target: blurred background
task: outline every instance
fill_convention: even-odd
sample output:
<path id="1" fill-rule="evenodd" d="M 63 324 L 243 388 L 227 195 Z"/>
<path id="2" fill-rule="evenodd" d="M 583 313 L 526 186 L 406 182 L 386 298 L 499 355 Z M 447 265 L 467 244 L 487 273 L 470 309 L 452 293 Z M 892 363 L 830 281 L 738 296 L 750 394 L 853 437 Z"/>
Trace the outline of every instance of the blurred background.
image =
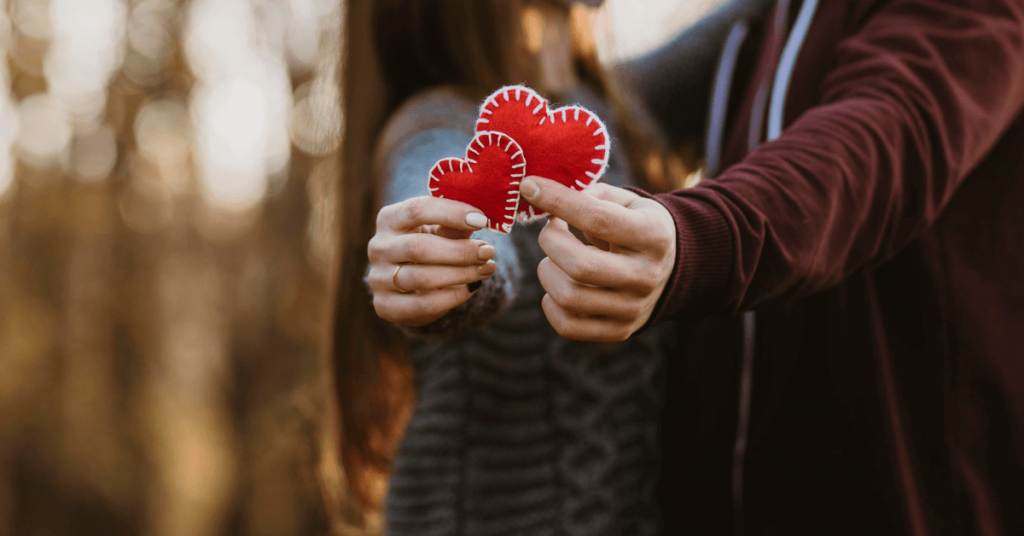
<path id="1" fill-rule="evenodd" d="M 338 82 L 343 0 L 0 0 L 0 130 L 0 536 L 73 535 L 365 534 L 344 524 L 349 503 L 343 495 L 320 493 L 338 484 L 337 460 L 321 459 L 319 425 L 327 405 L 322 351 L 335 232 L 337 153 L 342 123 Z M 657 1 L 611 0 L 593 15 L 601 58 L 610 63 L 650 50 L 721 0 Z"/>

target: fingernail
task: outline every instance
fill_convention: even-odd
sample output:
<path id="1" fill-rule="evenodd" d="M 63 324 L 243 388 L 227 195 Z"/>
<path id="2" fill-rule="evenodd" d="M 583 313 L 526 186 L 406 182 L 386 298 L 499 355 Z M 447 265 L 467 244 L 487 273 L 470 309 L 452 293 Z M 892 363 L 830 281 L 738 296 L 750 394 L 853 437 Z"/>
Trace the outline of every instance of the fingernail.
<path id="1" fill-rule="evenodd" d="M 488 221 L 486 216 L 481 213 L 473 212 L 466 215 L 465 220 L 466 224 L 471 227 L 478 228 L 482 228 L 486 226 Z"/>
<path id="2" fill-rule="evenodd" d="M 526 198 L 531 200 L 535 198 L 539 192 L 539 187 L 536 182 L 531 178 L 526 178 L 521 182 L 520 187 L 520 192 L 522 196 Z"/>
<path id="3" fill-rule="evenodd" d="M 479 260 L 483 261 L 487 261 L 495 257 L 496 251 L 494 247 L 487 244 L 485 244 L 479 247 L 478 256 Z"/>
<path id="4" fill-rule="evenodd" d="M 478 267 L 478 271 L 479 275 L 484 276 L 488 276 L 493 275 L 496 271 L 496 263 L 493 261 L 488 261 L 488 262 Z"/>
<path id="5" fill-rule="evenodd" d="M 470 293 L 476 292 L 482 285 L 484 283 L 481 281 L 477 281 L 467 284 L 467 287 Z"/>

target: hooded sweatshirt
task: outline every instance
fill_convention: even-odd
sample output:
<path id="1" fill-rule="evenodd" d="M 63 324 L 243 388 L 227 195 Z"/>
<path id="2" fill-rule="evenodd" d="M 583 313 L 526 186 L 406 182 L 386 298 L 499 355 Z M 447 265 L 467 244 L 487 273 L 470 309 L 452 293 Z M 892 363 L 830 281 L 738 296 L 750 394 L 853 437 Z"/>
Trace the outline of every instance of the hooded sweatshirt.
<path id="1" fill-rule="evenodd" d="M 715 91 L 724 111 L 707 129 L 721 132 L 720 174 L 692 188 L 655 196 L 675 217 L 679 245 L 675 269 L 650 324 L 680 320 L 680 354 L 668 360 L 661 440 L 664 456 L 659 498 L 665 515 L 665 534 L 1024 534 L 1024 35 L 1024 0 L 794 0 L 778 3 L 774 12 L 735 27 L 722 53 L 735 61 L 720 66 L 717 79 L 732 83 Z M 671 61 L 634 65 L 648 95 L 663 95 Z M 704 105 L 680 91 L 674 107 Z"/>

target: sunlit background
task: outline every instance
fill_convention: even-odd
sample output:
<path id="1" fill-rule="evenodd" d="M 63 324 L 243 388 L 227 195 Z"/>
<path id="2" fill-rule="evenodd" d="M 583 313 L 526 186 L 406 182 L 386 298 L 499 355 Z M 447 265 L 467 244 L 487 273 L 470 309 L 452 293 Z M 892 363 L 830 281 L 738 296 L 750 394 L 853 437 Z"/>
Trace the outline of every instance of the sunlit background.
<path id="1" fill-rule="evenodd" d="M 0 64 L 0 536 L 103 534 L 187 535 L 360 533 L 338 521 L 346 505 L 326 507 L 321 494 L 317 426 L 323 409 L 324 377 L 320 344 L 325 322 L 327 280 L 333 256 L 337 151 L 342 126 L 337 79 L 343 8 L 339 0 L 0 0 L 0 47 L 8 61 Z M 612 0 L 596 15 L 601 57 L 610 62 L 648 50 L 716 4 L 716 0 L 654 1 Z"/>

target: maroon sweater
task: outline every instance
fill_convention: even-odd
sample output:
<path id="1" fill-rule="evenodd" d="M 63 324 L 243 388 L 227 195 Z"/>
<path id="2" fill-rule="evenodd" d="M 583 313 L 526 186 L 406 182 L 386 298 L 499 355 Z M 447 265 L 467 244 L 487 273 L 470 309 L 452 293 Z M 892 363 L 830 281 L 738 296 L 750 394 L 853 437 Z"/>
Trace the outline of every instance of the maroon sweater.
<path id="1" fill-rule="evenodd" d="M 783 136 L 747 154 L 750 118 L 762 110 L 755 95 L 779 58 L 781 37 L 771 23 L 749 39 L 730 104 L 722 175 L 696 187 L 656 196 L 675 216 L 679 237 L 677 266 L 652 322 L 681 320 L 681 349 L 668 368 L 663 443 L 665 449 L 661 499 L 668 534 L 732 534 L 736 517 L 731 490 L 742 333 L 739 311 L 757 310 L 749 439 L 744 464 L 743 516 L 747 534 L 1024 534 L 1024 51 L 1024 0 L 822 0 L 796 64 L 786 102 Z M 787 18 L 791 28 L 800 5 L 795 0 Z"/>

